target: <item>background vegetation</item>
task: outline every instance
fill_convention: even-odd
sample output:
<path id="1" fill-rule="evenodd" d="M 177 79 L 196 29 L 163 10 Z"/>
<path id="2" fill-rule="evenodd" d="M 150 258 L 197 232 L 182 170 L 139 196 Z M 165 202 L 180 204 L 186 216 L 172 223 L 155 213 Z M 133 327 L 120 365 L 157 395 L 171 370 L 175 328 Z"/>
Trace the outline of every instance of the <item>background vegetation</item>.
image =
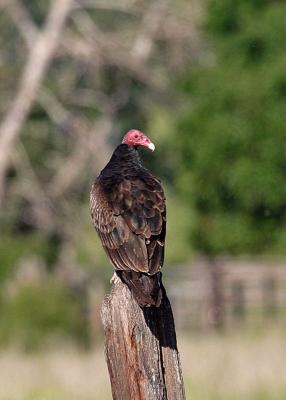
<path id="1" fill-rule="evenodd" d="M 204 29 L 208 35 L 212 52 L 204 63 L 192 67 L 180 80 L 181 91 L 185 96 L 185 109 L 182 113 L 177 126 L 180 133 L 179 150 L 182 156 L 182 174 L 178 177 L 188 202 L 192 201 L 192 205 L 196 215 L 195 223 L 192 230 L 192 242 L 196 249 L 213 254 L 223 253 L 238 254 L 285 254 L 285 172 L 285 135 L 286 119 L 284 111 L 286 99 L 285 84 L 286 59 L 283 54 L 285 46 L 286 32 L 284 20 L 285 4 L 278 1 L 272 2 L 263 1 L 210 2 Z"/>
<path id="2" fill-rule="evenodd" d="M 165 275 L 170 266 L 193 260 L 200 254 L 213 258 L 220 255 L 283 257 L 286 251 L 286 184 L 286 46 L 285 3 L 279 0 L 167 1 L 132 0 L 120 1 L 71 0 L 45 1 L 12 0 L 1 2 L 0 29 L 0 346 L 17 346 L 26 350 L 46 349 L 54 342 L 74 343 L 86 349 L 102 340 L 97 318 L 98 308 L 113 273 L 91 225 L 89 213 L 89 190 L 94 178 L 105 164 L 126 130 L 137 127 L 147 133 L 157 146 L 154 154 L 141 152 L 146 165 L 162 178 L 168 201 L 168 235 Z M 225 393 L 214 388 L 214 374 L 208 370 L 208 376 L 192 376 L 193 399 L 234 399 L 234 387 L 227 387 Z M 286 397 L 282 374 L 277 379 L 277 394 L 252 382 L 246 391 L 240 388 L 243 398 L 252 400 L 281 399 Z M 270 334 L 268 356 L 269 360 L 276 336 Z M 27 399 L 41 398 L 39 392 L 30 390 Z M 45 398 L 65 397 L 48 390 Z M 233 351 L 240 352 L 243 346 L 234 341 Z M 242 357 L 241 366 L 255 362 Z M 205 378 L 211 389 L 204 393 Z M 219 338 L 224 344 L 231 339 Z M 238 366 L 233 373 L 240 374 Z"/>

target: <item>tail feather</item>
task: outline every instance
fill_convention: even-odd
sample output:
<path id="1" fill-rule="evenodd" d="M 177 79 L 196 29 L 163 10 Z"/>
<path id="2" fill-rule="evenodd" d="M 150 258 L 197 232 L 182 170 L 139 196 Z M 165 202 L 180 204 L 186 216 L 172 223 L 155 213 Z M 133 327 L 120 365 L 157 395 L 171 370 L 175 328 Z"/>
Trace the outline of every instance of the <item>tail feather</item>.
<path id="1" fill-rule="evenodd" d="M 145 273 L 138 272 L 132 271 L 120 270 L 122 271 L 116 271 L 117 274 L 121 279 L 129 288 L 140 307 L 148 307 L 152 306 L 159 307 L 161 303 L 162 297 L 162 292 L 161 273 L 159 272 L 153 275 L 149 275 Z"/>

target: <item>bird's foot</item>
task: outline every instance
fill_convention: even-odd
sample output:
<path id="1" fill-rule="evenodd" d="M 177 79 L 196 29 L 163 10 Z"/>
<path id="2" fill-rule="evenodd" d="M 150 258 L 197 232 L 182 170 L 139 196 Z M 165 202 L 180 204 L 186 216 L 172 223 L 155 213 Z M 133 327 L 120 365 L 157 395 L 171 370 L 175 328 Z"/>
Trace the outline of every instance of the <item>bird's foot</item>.
<path id="1" fill-rule="evenodd" d="M 111 279 L 110 278 L 110 282 L 111 284 L 115 284 L 121 281 L 120 280 L 120 279 L 116 273 L 115 271 L 114 273 Z"/>

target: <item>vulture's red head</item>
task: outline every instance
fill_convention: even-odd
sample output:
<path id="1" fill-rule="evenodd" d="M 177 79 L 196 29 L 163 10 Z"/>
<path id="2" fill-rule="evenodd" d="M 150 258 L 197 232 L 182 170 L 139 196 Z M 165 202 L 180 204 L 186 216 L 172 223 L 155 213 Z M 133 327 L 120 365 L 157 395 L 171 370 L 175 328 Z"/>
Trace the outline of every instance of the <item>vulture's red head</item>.
<path id="1" fill-rule="evenodd" d="M 141 146 L 146 147 L 151 150 L 153 151 L 155 150 L 155 146 L 145 134 L 138 130 L 134 129 L 128 131 L 123 138 L 122 143 L 131 146 Z"/>

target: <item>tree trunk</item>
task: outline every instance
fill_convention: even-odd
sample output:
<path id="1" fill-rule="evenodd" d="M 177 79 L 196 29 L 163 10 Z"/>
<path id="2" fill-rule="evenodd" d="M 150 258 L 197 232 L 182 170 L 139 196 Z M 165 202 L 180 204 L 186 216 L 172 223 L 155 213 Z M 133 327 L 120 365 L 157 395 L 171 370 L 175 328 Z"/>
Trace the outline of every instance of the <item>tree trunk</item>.
<path id="1" fill-rule="evenodd" d="M 105 298 L 102 308 L 102 318 L 105 334 L 105 351 L 109 372 L 112 390 L 113 400 L 184 400 L 185 396 L 179 354 L 177 348 L 175 327 L 170 303 L 164 291 L 162 302 L 159 308 L 153 307 L 142 309 L 137 304 L 127 286 L 118 279 L 113 285 L 111 293 Z"/>

